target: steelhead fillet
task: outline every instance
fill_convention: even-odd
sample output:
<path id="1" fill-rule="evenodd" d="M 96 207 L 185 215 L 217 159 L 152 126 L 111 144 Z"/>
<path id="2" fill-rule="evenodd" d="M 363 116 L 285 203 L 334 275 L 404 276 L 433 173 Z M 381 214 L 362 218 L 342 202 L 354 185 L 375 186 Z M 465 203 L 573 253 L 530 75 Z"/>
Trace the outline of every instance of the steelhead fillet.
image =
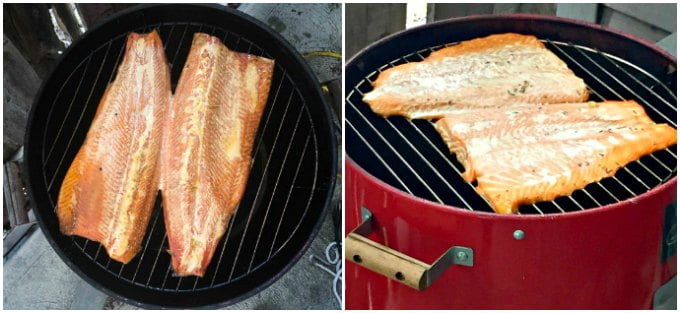
<path id="1" fill-rule="evenodd" d="M 566 196 L 586 185 L 614 175 L 619 168 L 648 154 L 675 144 L 677 140 L 677 130 L 666 124 L 656 124 L 646 114 L 643 107 L 634 101 L 608 101 L 599 103 L 592 102 L 545 105 L 525 105 L 511 106 L 501 109 L 479 109 L 465 113 L 447 115 L 435 123 L 435 127 L 446 143 L 449 149 L 465 167 L 463 177 L 467 182 L 477 181 L 476 191 L 484 196 L 498 213 L 516 213 L 520 205 L 553 200 L 560 196 Z"/>
<path id="2" fill-rule="evenodd" d="M 203 275 L 216 249 L 217 244 L 225 232 L 229 221 L 244 192 L 251 163 L 251 152 L 261 116 L 266 104 L 273 72 L 274 61 L 264 58 L 229 50 L 219 39 L 202 33 L 196 33 L 187 59 L 179 80 L 165 126 L 161 171 L 163 202 L 166 228 L 173 268 L 177 275 Z"/>
<path id="3" fill-rule="evenodd" d="M 159 180 L 158 163 L 165 109 L 169 106 L 171 97 L 170 74 L 160 36 L 154 31 L 148 34 L 133 33 L 128 36 L 124 56 L 118 68 L 116 78 L 108 87 L 100 102 L 95 116 L 84 142 L 67 172 L 61 186 L 57 206 L 57 212 L 61 231 L 68 235 L 78 235 L 102 244 L 112 259 L 125 263 L 129 262 L 140 249 L 157 193 Z"/>
<path id="4" fill-rule="evenodd" d="M 565 63 L 549 50 L 534 36 L 509 33 L 495 35 L 467 41 L 435 51 L 422 61 L 403 64 L 383 71 L 373 83 L 373 90 L 363 95 L 363 101 L 369 105 L 374 112 L 382 116 L 400 115 L 409 118 L 438 118 L 449 113 L 464 112 L 484 107 L 497 108 L 517 103 L 556 103 L 579 102 L 587 100 L 588 92 L 585 83 L 570 70 Z"/>

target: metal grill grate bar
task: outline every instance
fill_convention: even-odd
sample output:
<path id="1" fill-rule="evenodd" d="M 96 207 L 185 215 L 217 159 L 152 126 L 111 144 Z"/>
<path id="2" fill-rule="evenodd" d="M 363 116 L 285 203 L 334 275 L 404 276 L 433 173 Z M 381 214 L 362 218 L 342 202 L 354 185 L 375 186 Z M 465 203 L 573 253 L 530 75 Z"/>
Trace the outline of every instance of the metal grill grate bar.
<path id="1" fill-rule="evenodd" d="M 639 95 L 631 88 L 621 81 L 618 77 L 614 75 L 593 59 L 588 54 L 584 53 L 582 48 L 576 48 L 576 45 L 568 44 L 572 47 L 587 59 L 599 69 L 606 74 L 629 92 L 639 99 L 645 104 L 650 107 L 654 107 L 644 98 Z M 608 61 L 613 64 L 622 72 L 626 74 L 639 84 L 645 89 L 654 95 L 663 103 L 667 106 L 675 111 L 678 110 L 662 97 L 645 85 L 641 83 L 638 79 L 633 76 L 627 71 L 613 62 L 610 58 L 599 51 L 597 51 L 598 54 Z"/>
<path id="2" fill-rule="evenodd" d="M 384 166 L 402 186 L 409 194 L 414 195 L 413 193 L 400 178 L 388 164 L 380 155 L 367 141 L 361 134 L 352 124 L 348 119 L 344 122 L 359 136 L 362 141 L 381 162 Z"/>
<path id="3" fill-rule="evenodd" d="M 379 131 L 362 115 L 361 116 L 366 123 L 378 136 L 387 146 L 401 161 L 420 182 L 430 193 L 439 203 L 443 204 L 443 201 L 439 197 L 418 173 L 412 167 L 396 149 L 392 145 L 389 141 L 385 139 Z M 359 90 L 355 88 L 356 91 L 363 96 L 363 93 Z"/>
<path id="4" fill-rule="evenodd" d="M 63 84 L 53 101 L 51 107 L 50 112 L 48 113 L 47 124 L 51 121 L 54 110 L 57 101 L 60 97 L 66 86 L 66 84 Z M 56 142 L 51 145 L 50 149 L 46 155 L 45 150 L 46 145 L 42 145 L 42 160 L 44 165 L 51 157 L 51 155 L 53 150 L 56 145 Z M 91 59 L 91 54 L 87 59 L 83 60 L 73 71 L 66 80 L 70 80 L 73 75 L 82 65 L 86 61 L 84 72 L 86 72 L 89 66 Z M 73 102 L 83 80 L 85 75 L 82 75 L 79 81 L 78 86 L 74 95 L 69 103 L 69 107 L 66 112 L 66 116 L 68 116 L 72 107 Z M 58 138 L 65 123 L 65 121 L 63 121 L 60 126 L 57 136 Z M 43 135 L 45 137 L 47 129 Z"/>
<path id="5" fill-rule="evenodd" d="M 268 260 L 270 259 L 278 236 L 282 221 L 289 203 L 290 197 L 292 195 L 295 184 L 297 180 L 298 174 L 302 164 L 302 161 L 307 150 L 306 149 L 308 145 L 311 134 L 308 134 L 304 144 L 303 154 L 300 158 L 292 181 L 291 187 L 288 193 L 287 192 L 287 197 L 283 207 L 283 211 L 279 220 L 272 242 L 267 259 Z"/>
<path id="6" fill-rule="evenodd" d="M 183 42 L 190 24 L 186 24 L 182 33 L 182 35 L 180 38 L 180 44 L 178 44 L 177 48 L 175 51 L 172 61 L 169 66 L 170 66 L 171 73 L 173 68 L 176 63 L 176 59 L 179 54 L 179 50 L 181 49 L 182 45 L 181 43 Z M 168 38 L 168 43 L 170 40 L 170 38 Z"/>
<path id="7" fill-rule="evenodd" d="M 537 204 L 533 204 L 531 205 L 542 217 L 544 214 L 544 212 L 539 208 Z"/>
<path id="8" fill-rule="evenodd" d="M 146 255 L 148 245 L 151 238 L 154 232 L 156 224 L 158 220 L 160 215 L 161 215 L 160 212 L 156 212 L 153 224 L 149 234 L 142 250 L 142 254 L 139 261 L 132 278 L 130 282 L 134 283 L 138 273 L 141 265 Z"/>
<path id="9" fill-rule="evenodd" d="M 554 42 L 549 40 L 547 42 L 549 43 L 564 55 L 575 64 L 579 66 L 585 72 L 596 80 L 603 86 L 615 95 L 621 100 L 626 100 L 621 95 L 608 85 L 603 82 L 599 77 L 595 75 L 585 66 L 579 62 L 573 57 L 567 53 Z M 675 122 L 673 122 L 671 118 L 668 117 L 662 113 L 655 107 L 651 105 L 645 100 L 641 98 L 634 93 L 642 102 L 661 116 L 670 124 L 674 126 L 677 126 Z M 594 62 L 590 59 L 592 63 L 599 67 L 600 65 Z M 615 81 L 620 82 L 617 78 L 614 78 Z M 577 49 L 577 51 L 581 51 Z"/>
<path id="10" fill-rule="evenodd" d="M 386 119 L 388 125 L 390 125 L 395 131 L 420 158 L 429 168 L 433 170 L 436 175 L 463 203 L 467 209 L 472 210 L 472 208 L 463 197 L 460 196 L 456 189 L 452 187 L 449 183 L 435 168 L 413 145 L 394 125 L 389 119 Z M 367 124 L 370 124 L 366 118 L 356 107 L 352 102 L 352 107 L 363 119 Z"/>
<path id="11" fill-rule="evenodd" d="M 312 201 L 314 192 L 317 187 L 317 180 L 319 172 L 318 159 L 319 161 L 319 154 L 318 143 L 315 130 L 312 127 L 311 134 L 313 140 L 314 154 L 314 173 L 312 183 L 312 185 L 310 189 L 310 193 L 307 197 L 307 201 L 305 207 L 301 216 L 303 217 L 307 215 Z M 277 253 L 287 245 L 302 224 L 303 219 L 301 217 L 300 221 L 290 233 L 289 237 L 281 243 L 278 250 L 274 253 Z M 276 243 L 275 239 L 272 243 L 272 248 Z M 282 215 L 280 220 L 283 220 L 284 215 Z"/>
<path id="12" fill-rule="evenodd" d="M 170 275 L 172 267 L 172 266 L 171 262 L 170 265 L 169 263 L 166 269 L 166 271 L 161 287 L 161 289 L 165 289 L 166 283 L 167 283 L 167 279 Z"/>
<path id="13" fill-rule="evenodd" d="M 403 133 L 399 131 L 389 119 L 387 121 L 390 126 L 395 130 L 395 132 L 399 134 L 413 151 L 432 169 L 439 178 L 464 204 L 467 209 L 473 210 L 469 203 L 457 192 L 455 188 L 453 188 L 445 178 L 441 176 L 441 175 L 434 167 L 413 145 L 403 134 Z M 353 106 L 355 110 L 357 108 Z M 356 111 L 361 114 L 358 110 Z"/>
<path id="14" fill-rule="evenodd" d="M 284 170 L 289 153 L 297 132 L 303 110 L 299 112 L 296 123 L 285 153 L 284 156 L 281 167 L 277 175 L 273 191 L 266 208 L 264 218 L 257 237 L 254 249 L 252 250 L 257 251 L 260 241 L 271 207 L 274 197 L 276 194 L 281 176 Z M 253 253 L 248 267 L 249 272 L 252 268 L 253 262 L 257 253 Z"/>
<path id="15" fill-rule="evenodd" d="M 284 77 L 288 78 L 288 76 L 284 69 L 283 74 L 282 78 L 281 78 L 274 96 L 274 98 L 272 106 L 274 106 L 277 102 L 280 90 L 284 80 Z M 274 111 L 273 107 L 269 111 L 265 120 L 265 121 L 264 125 L 262 129 L 262 133 L 264 133 L 269 125 L 269 121 L 273 111 Z M 258 138 L 256 146 L 255 144 L 255 149 L 252 151 L 258 151 L 262 142 L 262 136 L 261 136 L 259 137 Z M 251 164 L 251 169 L 252 167 L 252 162 Z M 226 41 L 226 36 L 225 39 Z"/>
<path id="16" fill-rule="evenodd" d="M 145 287 L 148 287 L 155 271 L 158 260 L 163 249 L 158 249 L 158 251 L 154 260 L 149 276 L 145 285 Z M 167 238 L 167 234 L 166 233 L 163 237 L 163 239 L 161 242 L 160 247 L 162 248 L 164 245 Z"/>
<path id="17" fill-rule="evenodd" d="M 243 243 L 247 233 L 248 228 L 249 228 L 255 203 L 253 201 L 253 207 L 251 207 L 243 234 L 241 237 L 237 251 L 229 276 L 228 280 L 231 280 L 238 261 Z M 290 105 L 294 92 L 291 92 L 287 102 L 283 117 L 277 131 L 274 141 L 274 145 L 273 150 L 277 144 L 285 118 L 288 113 Z M 264 173 L 267 173 L 270 163 L 272 154 L 270 154 L 267 159 L 267 161 L 265 166 Z M 259 194 L 264 180 L 264 174 L 258 185 L 257 192 L 255 193 Z M 301 107 L 299 114 L 295 123 L 299 123 L 303 110 Z"/>
<path id="18" fill-rule="evenodd" d="M 176 24 L 172 24 L 168 35 L 166 36 L 170 39 L 175 28 Z M 169 40 L 165 40 L 163 44 L 164 48 L 164 52 L 167 48 L 167 45 Z M 158 28 L 159 37 L 161 34 L 162 24 L 159 24 L 157 30 Z M 172 65 L 169 66 L 172 67 Z"/>
<path id="19" fill-rule="evenodd" d="M 611 64 L 619 70 L 625 74 L 648 92 L 653 95 L 662 102 L 675 111 L 678 109 L 651 88 L 643 83 L 636 77 L 612 60 L 612 57 L 604 55 L 601 51 L 595 52 L 600 55 Z M 653 76 L 648 76 L 652 79 L 659 85 L 664 87 L 673 98 L 677 100 L 677 98 L 669 88 L 655 77 Z M 628 66 L 637 67 L 623 60 L 619 60 L 619 62 L 626 63 Z M 624 83 L 623 86 L 628 88 Z"/>
<path id="20" fill-rule="evenodd" d="M 63 162 L 65 155 L 62 156 L 54 173 L 48 184 L 48 191 L 51 190 L 55 179 Z M 69 114 L 74 101 L 77 96 L 85 76 L 86 75 L 82 75 L 76 88 L 74 95 L 71 100 L 69 107 L 66 114 Z M 87 58 L 87 62 L 84 69 L 83 73 L 87 72 L 91 61 L 92 56 L 91 55 Z M 60 130 L 57 134 L 60 134 L 61 130 L 65 124 L 65 118 L 61 125 Z M 48 157 L 46 158 L 45 163 L 48 161 L 51 155 L 52 154 L 48 153 Z M 54 103 L 53 102 L 53 107 L 56 107 Z M 54 101 L 58 100 L 58 96 Z M 55 142 L 56 144 L 56 139 Z"/>

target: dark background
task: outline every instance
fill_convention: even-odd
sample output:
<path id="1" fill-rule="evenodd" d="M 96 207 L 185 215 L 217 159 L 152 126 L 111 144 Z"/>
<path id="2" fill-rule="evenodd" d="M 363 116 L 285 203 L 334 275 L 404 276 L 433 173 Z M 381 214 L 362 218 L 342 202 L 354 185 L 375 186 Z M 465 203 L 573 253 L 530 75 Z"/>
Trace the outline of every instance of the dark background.
<path id="1" fill-rule="evenodd" d="M 675 38 L 676 26 L 676 4 L 571 4 L 539 3 L 502 3 L 498 4 L 490 3 L 471 4 L 467 3 L 458 3 L 454 4 L 428 4 L 428 22 L 451 18 L 473 15 L 486 14 L 527 13 L 567 17 L 584 20 L 619 29 L 653 42 L 660 41 L 668 37 L 668 47 L 672 47 L 672 51 L 674 55 L 676 44 Z M 405 4 L 346 4 L 345 20 L 353 22 L 346 24 L 346 45 L 345 53 L 348 59 L 369 44 L 392 33 L 399 31 L 405 28 L 407 9 Z"/>

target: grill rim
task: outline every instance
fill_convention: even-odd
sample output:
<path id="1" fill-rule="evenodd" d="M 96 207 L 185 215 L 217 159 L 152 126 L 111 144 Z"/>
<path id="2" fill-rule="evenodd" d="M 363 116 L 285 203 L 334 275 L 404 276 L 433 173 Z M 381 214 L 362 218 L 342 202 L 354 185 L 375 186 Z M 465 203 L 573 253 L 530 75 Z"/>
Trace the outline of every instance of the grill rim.
<path id="1" fill-rule="evenodd" d="M 345 66 L 345 85 L 350 87 L 348 71 L 363 67 L 367 52 L 376 49 L 385 50 L 383 45 L 404 39 L 402 37 L 425 30 L 455 24 L 462 24 L 487 20 L 504 20 L 508 22 L 525 21 L 531 22 L 537 20 L 559 24 L 568 24 L 572 27 L 583 27 L 595 32 L 604 32 L 639 44 L 653 52 L 659 54 L 660 58 L 670 61 L 673 65 L 677 65 L 677 59 L 671 54 L 652 43 L 644 39 L 622 31 L 585 21 L 544 15 L 517 13 L 509 14 L 489 14 L 447 19 L 400 31 L 380 39 L 365 47 L 351 57 Z M 585 214 L 595 214 L 613 209 L 622 203 L 630 201 L 634 202 L 641 198 L 662 193 L 671 186 L 677 183 L 677 172 L 672 173 L 672 177 L 647 191 L 638 195 L 616 202 L 583 210 L 579 210 L 560 213 L 536 214 L 501 214 L 475 210 L 471 211 L 465 208 L 452 205 L 441 204 L 431 200 L 412 195 L 389 184 L 370 173 L 345 153 L 345 164 L 368 178 L 382 188 L 397 194 L 397 196 L 409 198 L 432 208 L 450 213 L 459 213 L 465 216 L 475 216 L 479 217 L 492 216 L 508 221 L 520 221 L 576 217 Z M 345 89 L 345 106 L 350 93 L 354 87 Z M 362 80 L 361 75 L 355 75 L 357 83 Z M 369 72 L 377 69 L 372 68 L 364 71 Z M 622 57 L 615 56 L 629 62 L 631 61 Z M 597 50 L 611 54 L 609 51 Z M 656 80 L 662 80 L 656 76 Z M 571 43 L 581 45 L 581 43 Z M 565 28 L 558 25 L 559 28 Z"/>
<path id="2" fill-rule="evenodd" d="M 288 272 L 306 253 L 317 236 L 332 204 L 334 191 L 337 182 L 338 156 L 337 138 L 332 127 L 332 118 L 328 102 L 324 96 L 317 78 L 304 58 L 283 36 L 262 22 L 247 14 L 234 9 L 216 4 L 174 4 L 141 4 L 120 11 L 100 20 L 68 47 L 64 51 L 59 57 L 55 66 L 40 86 L 29 112 L 24 139 L 24 146 L 27 151 L 35 150 L 31 147 L 39 143 L 31 138 L 32 130 L 36 125 L 35 114 L 49 81 L 53 81 L 56 73 L 63 70 L 65 59 L 85 40 L 104 27 L 109 27 L 110 23 L 127 15 L 138 14 L 144 10 L 173 7 L 191 7 L 204 10 L 213 9 L 240 19 L 250 24 L 271 36 L 285 55 L 298 64 L 303 83 L 295 85 L 297 89 L 306 89 L 306 96 L 319 102 L 320 111 L 328 125 L 327 130 L 316 134 L 318 149 L 328 151 L 328 157 L 331 168 L 324 170 L 329 172 L 327 179 L 323 178 L 324 168 L 319 168 L 318 189 L 327 189 L 325 196 L 321 194 L 317 195 L 323 199 L 323 205 L 319 209 L 319 215 L 308 236 L 297 251 L 293 253 L 284 266 L 276 273 L 261 281 L 257 281 L 256 277 L 250 278 L 256 281 L 256 286 L 234 297 L 197 305 L 191 301 L 181 306 L 139 301 L 125 296 L 107 287 L 104 279 L 99 280 L 90 276 L 75 262 L 69 257 L 69 251 L 61 248 L 44 219 L 49 217 L 44 215 L 38 207 L 42 203 L 50 203 L 45 188 L 36 188 L 33 182 L 42 179 L 35 173 L 42 173 L 41 160 L 33 160 L 28 153 L 25 154 L 23 168 L 28 175 L 26 179 L 29 196 L 29 202 L 34 208 L 40 228 L 52 248 L 67 266 L 81 278 L 97 289 L 112 297 L 142 308 L 158 309 L 175 308 L 220 308 L 237 303 L 254 295 L 267 288 Z M 283 255 L 277 253 L 261 266 L 268 262 L 280 262 Z M 202 289 L 174 294 L 192 294 L 200 296 Z M 323 126 L 313 126 L 321 123 L 312 121 L 311 129 L 318 128 L 323 130 Z M 219 286 L 205 290 L 214 292 L 226 286 Z M 160 291 L 150 288 L 143 288 L 147 291 L 155 293 Z M 202 294 L 207 299 L 215 295 Z M 297 233 L 292 233 L 291 238 L 295 237 Z M 257 267 L 251 272 L 258 272 Z M 91 267 L 97 267 L 95 262 Z M 145 294 L 146 300 L 151 300 Z M 267 274 L 263 272 L 257 276 Z M 43 191 L 38 193 L 36 189 Z M 75 70 L 70 67 L 66 69 Z"/>

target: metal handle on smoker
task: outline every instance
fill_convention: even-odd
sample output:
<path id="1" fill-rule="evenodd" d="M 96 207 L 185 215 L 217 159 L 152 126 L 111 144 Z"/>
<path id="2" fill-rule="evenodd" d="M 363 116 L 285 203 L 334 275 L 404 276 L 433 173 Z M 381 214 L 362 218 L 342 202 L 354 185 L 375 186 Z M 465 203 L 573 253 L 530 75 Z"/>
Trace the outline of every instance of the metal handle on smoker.
<path id="1" fill-rule="evenodd" d="M 452 265 L 459 265 L 472 267 L 474 263 L 473 249 L 466 247 L 454 246 L 450 248 L 431 265 L 381 244 L 375 242 L 365 237 L 373 231 L 373 225 L 374 217 L 368 209 L 362 207 L 362 223 L 347 236 L 345 243 L 347 259 L 372 271 L 395 280 L 414 289 L 421 291 L 427 288 L 444 273 L 447 268 Z"/>

